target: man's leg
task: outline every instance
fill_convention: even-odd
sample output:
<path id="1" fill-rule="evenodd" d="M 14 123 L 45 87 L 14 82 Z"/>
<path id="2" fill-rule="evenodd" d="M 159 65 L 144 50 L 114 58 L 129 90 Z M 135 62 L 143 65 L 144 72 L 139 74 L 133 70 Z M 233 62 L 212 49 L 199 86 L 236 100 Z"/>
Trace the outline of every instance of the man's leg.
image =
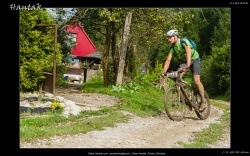
<path id="1" fill-rule="evenodd" d="M 196 84 L 198 89 L 201 96 L 201 105 L 199 109 L 201 110 L 199 111 L 203 111 L 206 107 L 204 95 L 204 87 L 200 80 L 200 72 L 201 74 L 200 69 L 201 71 L 200 66 L 200 58 L 198 58 L 191 62 L 192 66 L 191 64 L 191 68 L 193 75 L 193 79 Z"/>
<path id="2" fill-rule="evenodd" d="M 204 87 L 200 80 L 200 75 L 196 74 L 192 75 L 194 76 L 194 80 L 196 84 L 198 89 L 201 96 L 201 106 L 200 110 L 204 110 L 206 108 L 204 94 Z"/>

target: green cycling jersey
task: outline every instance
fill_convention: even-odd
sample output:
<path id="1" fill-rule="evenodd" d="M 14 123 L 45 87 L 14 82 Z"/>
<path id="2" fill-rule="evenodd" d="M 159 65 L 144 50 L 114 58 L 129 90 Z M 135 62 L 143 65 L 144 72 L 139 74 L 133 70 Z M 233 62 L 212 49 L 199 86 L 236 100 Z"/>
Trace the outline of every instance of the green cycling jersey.
<path id="1" fill-rule="evenodd" d="M 183 38 L 182 40 L 182 44 L 181 46 L 180 39 L 179 37 L 177 43 L 178 44 L 173 45 L 173 48 L 170 48 L 169 53 L 174 54 L 174 51 L 177 55 L 179 59 L 180 57 L 180 59 L 185 60 L 186 58 L 186 54 L 185 49 L 182 49 L 189 45 L 191 48 L 191 60 L 194 60 L 198 58 L 199 56 L 199 54 L 196 49 L 193 48 L 191 44 L 188 40 L 188 39 Z"/>

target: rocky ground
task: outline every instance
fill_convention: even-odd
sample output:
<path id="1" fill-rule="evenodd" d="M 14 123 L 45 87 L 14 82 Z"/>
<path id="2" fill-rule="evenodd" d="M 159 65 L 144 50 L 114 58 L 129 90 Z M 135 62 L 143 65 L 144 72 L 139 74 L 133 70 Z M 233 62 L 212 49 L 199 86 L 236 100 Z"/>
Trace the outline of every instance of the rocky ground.
<path id="1" fill-rule="evenodd" d="M 46 139 L 42 139 L 36 142 L 29 143 L 29 142 L 20 142 L 20 148 L 177 148 L 177 141 L 188 142 L 194 137 L 194 132 L 200 131 L 211 123 L 215 123 L 223 114 L 223 110 L 215 106 L 211 106 L 211 112 L 209 118 L 205 120 L 200 120 L 193 111 L 189 111 L 185 118 L 181 121 L 171 121 L 167 116 L 165 112 L 162 112 L 162 115 L 158 117 L 142 118 L 128 112 L 122 112 L 132 116 L 128 123 L 119 123 L 113 128 L 107 128 L 101 131 L 93 131 L 86 134 L 80 134 L 72 136 L 56 136 Z M 99 106 L 103 105 L 110 106 L 120 101 L 118 98 L 106 95 L 94 93 L 88 93 L 88 94 L 79 92 L 79 87 L 75 86 L 66 89 L 62 88 L 57 88 L 57 94 L 75 102 L 84 110 L 94 108 L 89 106 Z M 209 148 L 230 148 L 230 127 L 224 131 L 223 137 L 215 143 L 209 146 Z M 227 101 L 222 103 L 230 105 Z"/>

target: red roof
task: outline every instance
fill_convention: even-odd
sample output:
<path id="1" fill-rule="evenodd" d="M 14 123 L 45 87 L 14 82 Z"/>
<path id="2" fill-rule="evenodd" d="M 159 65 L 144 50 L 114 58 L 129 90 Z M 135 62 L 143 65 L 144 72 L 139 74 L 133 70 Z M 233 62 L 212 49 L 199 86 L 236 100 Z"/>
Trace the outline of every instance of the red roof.
<path id="1" fill-rule="evenodd" d="M 77 36 L 76 42 L 77 42 L 76 46 L 72 49 L 72 53 L 74 56 L 78 56 L 83 57 L 92 53 L 96 52 L 97 50 L 95 46 L 84 30 L 80 25 L 79 23 L 75 26 L 68 26 L 66 30 L 67 32 L 71 32 L 72 34 L 76 34 Z"/>

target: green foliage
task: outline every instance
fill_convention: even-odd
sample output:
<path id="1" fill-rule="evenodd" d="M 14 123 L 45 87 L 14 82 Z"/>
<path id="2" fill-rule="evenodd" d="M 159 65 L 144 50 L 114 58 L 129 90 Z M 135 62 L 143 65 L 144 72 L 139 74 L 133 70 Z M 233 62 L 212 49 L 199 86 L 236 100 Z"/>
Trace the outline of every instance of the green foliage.
<path id="1" fill-rule="evenodd" d="M 29 90 L 31 91 L 38 90 L 38 85 L 36 84 L 42 83 L 45 76 L 43 75 L 43 71 L 44 69 L 42 65 L 40 65 L 44 63 L 43 62 L 39 63 L 41 62 L 37 60 L 32 60 L 32 62 L 24 62 L 20 67 L 20 74 L 21 82 L 20 84 L 21 90 Z M 25 88 L 27 89 L 24 89 Z"/>
<path id="2" fill-rule="evenodd" d="M 90 79 L 92 80 L 86 82 L 82 91 L 85 92 L 95 92 L 116 96 L 123 99 L 121 104 L 114 105 L 118 109 L 122 109 L 130 111 L 135 113 L 138 115 L 143 116 L 156 115 L 161 111 L 163 110 L 162 97 L 163 99 L 164 92 L 158 88 L 152 85 L 152 82 L 154 82 L 150 80 L 152 79 L 154 74 L 150 76 L 145 75 L 141 74 L 137 74 L 138 77 L 133 79 L 131 82 L 124 84 L 116 86 L 111 85 L 106 87 L 105 88 L 102 84 L 102 79 Z"/>
<path id="3" fill-rule="evenodd" d="M 67 24 L 74 24 L 77 22 L 84 24 L 84 28 L 87 33 L 99 50 L 102 50 L 104 46 L 113 45 L 109 48 L 113 51 L 106 56 L 111 56 L 109 60 L 109 67 L 107 75 L 111 85 L 115 83 L 117 61 L 119 57 L 119 51 L 125 16 L 128 12 L 132 12 L 133 15 L 128 46 L 128 53 L 124 73 L 126 76 L 130 76 L 136 83 L 142 83 L 151 82 L 159 78 L 152 71 L 155 67 L 156 61 L 160 64 L 165 62 L 170 45 L 167 41 L 165 34 L 168 29 L 178 29 L 181 36 L 187 36 L 193 39 L 197 44 L 197 48 L 202 60 L 201 78 L 204 83 L 205 89 L 210 91 L 214 94 L 219 94 L 230 95 L 229 77 L 229 62 L 224 62 L 229 60 L 230 40 L 230 8 L 160 8 L 76 8 L 76 21 L 67 21 L 65 9 L 57 8 L 56 11 L 57 15 L 55 20 L 58 25 L 58 43 L 60 43 L 62 51 L 61 61 L 66 63 L 74 44 L 68 44 L 67 35 L 65 31 Z M 26 80 L 26 77 L 31 77 L 32 74 L 25 74 L 30 66 L 36 66 L 40 63 L 45 63 L 41 66 L 47 65 L 46 70 L 50 71 L 51 69 L 53 55 L 53 30 L 49 31 L 43 28 L 34 27 L 37 24 L 45 24 L 54 23 L 52 19 L 42 10 L 37 11 L 20 12 L 20 64 L 27 66 L 22 68 L 20 79 L 21 83 L 21 90 L 34 90 L 44 78 L 42 76 L 34 80 Z M 143 62 L 150 68 L 147 76 L 143 75 L 137 74 L 139 67 Z M 173 57 L 170 65 L 169 70 L 176 70 L 180 62 L 177 57 Z M 107 39 L 107 30 L 111 31 L 112 37 Z M 44 60 L 35 62 L 30 61 L 35 58 Z M 42 69 L 38 69 L 37 73 L 41 73 Z M 217 63 L 222 61 L 222 67 Z M 22 62 L 30 62 L 30 65 Z M 51 22 L 41 22 L 46 20 Z M 63 69 L 60 74 L 63 75 Z"/>
<path id="4" fill-rule="evenodd" d="M 39 10 L 30 11 L 28 10 L 21 10 L 20 13 L 20 89 L 23 91 L 33 91 L 38 90 L 43 82 L 45 77 L 43 71 L 47 71 L 51 72 L 53 68 L 54 52 L 54 27 L 37 26 L 43 24 L 54 24 L 54 22 L 45 9 L 41 9 Z M 61 45 L 57 44 L 56 55 L 56 60 L 59 64 L 61 60 L 60 47 Z"/>
<path id="5" fill-rule="evenodd" d="M 202 81 L 203 81 L 207 91 L 212 95 L 210 96 L 217 96 L 221 95 L 225 96 L 229 101 L 230 99 L 230 61 L 231 63 L 230 56 L 230 9 L 226 8 L 224 9 L 219 9 L 221 10 L 216 9 L 213 16 L 217 19 L 217 23 L 215 27 L 214 26 L 214 30 L 211 41 L 211 55 L 205 59 L 202 68 L 203 69 L 202 76 Z"/>
<path id="6" fill-rule="evenodd" d="M 70 56 L 71 58 L 72 48 L 76 45 L 75 41 L 72 40 L 72 33 L 68 32 L 66 32 L 66 28 L 70 25 L 73 26 L 77 24 L 77 21 L 68 19 L 67 16 L 68 14 L 66 13 L 70 11 L 67 11 L 63 8 L 57 8 L 54 10 L 56 15 L 54 18 L 55 22 L 58 26 L 58 38 L 57 42 L 60 43 L 62 51 L 62 62 L 66 65 L 70 64 L 70 63 L 68 59 Z M 72 11 L 71 9 L 71 13 L 74 14 L 74 10 Z"/>
<path id="7" fill-rule="evenodd" d="M 66 65 L 57 64 L 56 71 L 56 79 L 57 77 L 56 85 L 59 86 L 66 85 L 68 82 L 64 79 L 64 75 L 68 68 Z"/>
<path id="8" fill-rule="evenodd" d="M 127 90 L 120 85 L 116 86 L 112 85 L 112 90 L 110 91 L 118 92 L 122 92 Z"/>
<path id="9" fill-rule="evenodd" d="M 49 9 L 54 13 L 53 19 L 57 25 L 58 32 L 57 30 L 57 42 L 60 44 L 61 54 L 60 62 L 57 62 L 57 66 L 56 77 L 58 78 L 57 85 L 64 85 L 65 83 L 64 78 L 63 74 L 64 75 L 68 67 L 71 63 L 69 58 L 72 58 L 72 47 L 73 49 L 76 45 L 76 43 L 73 39 L 72 33 L 68 32 L 66 32 L 66 28 L 70 25 L 73 26 L 77 24 L 77 21 L 68 19 L 73 15 L 74 15 L 74 9 L 70 10 L 67 9 L 67 11 L 63 8 L 57 8 L 53 9 Z"/>
<path id="10" fill-rule="evenodd" d="M 45 103 L 45 102 L 50 101 L 53 103 L 60 103 L 60 101 L 56 99 L 50 98 L 43 98 L 41 101 Z"/>
<path id="11" fill-rule="evenodd" d="M 198 52 L 200 53 L 201 57 L 202 58 L 206 56 L 210 55 L 211 51 L 211 41 L 213 37 L 214 28 L 217 27 L 218 23 L 218 19 L 220 15 L 218 14 L 217 10 L 222 10 L 224 9 L 212 8 L 214 9 L 206 8 L 201 8 L 203 9 L 199 9 L 199 20 L 197 20 L 198 27 L 199 31 L 200 43 L 201 46 L 198 46 Z"/>
<path id="12" fill-rule="evenodd" d="M 103 82 L 103 75 L 102 77 L 103 73 L 101 71 L 97 71 L 95 76 L 94 76 L 87 81 L 84 85 L 83 88 L 88 88 L 88 91 L 91 92 L 101 92 L 98 90 L 102 90 Z M 85 92 L 85 89 L 82 91 Z"/>
<path id="13" fill-rule="evenodd" d="M 107 26 L 108 20 L 109 17 L 106 16 L 108 12 L 107 9 L 108 8 L 77 8 L 76 14 L 77 20 L 83 24 L 84 24 L 84 29 L 93 42 L 97 48 L 98 49 L 103 49 L 104 45 L 103 44 L 105 41 L 105 34 L 104 36 L 106 30 L 105 27 Z M 114 16 L 110 15 L 113 16 L 110 18 L 114 18 Z M 116 23 L 115 21 L 114 23 Z M 97 26 L 99 27 L 96 27 Z"/>
<path id="14" fill-rule="evenodd" d="M 154 71 L 151 72 L 158 74 L 157 73 L 159 74 L 163 72 L 163 63 L 158 63 L 158 62 L 157 60 L 154 67 Z"/>
<path id="15" fill-rule="evenodd" d="M 116 92 L 129 92 L 133 93 L 137 91 L 140 87 L 140 85 L 136 83 L 132 82 L 129 83 L 128 83 L 125 85 L 122 84 L 122 85 L 115 86 L 113 84 L 112 87 L 111 91 Z"/>
<path id="16" fill-rule="evenodd" d="M 83 61 L 82 66 L 83 70 L 85 68 L 87 68 L 87 62 L 85 61 Z"/>
<path id="17" fill-rule="evenodd" d="M 68 84 L 68 81 L 63 79 L 58 79 L 57 83 L 56 81 L 56 86 L 64 86 Z"/>

